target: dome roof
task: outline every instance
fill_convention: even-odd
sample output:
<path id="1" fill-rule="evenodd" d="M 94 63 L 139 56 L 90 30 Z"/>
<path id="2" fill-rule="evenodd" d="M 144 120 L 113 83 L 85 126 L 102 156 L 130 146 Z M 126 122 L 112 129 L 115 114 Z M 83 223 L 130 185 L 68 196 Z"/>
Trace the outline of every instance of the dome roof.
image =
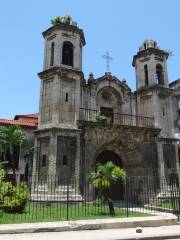
<path id="1" fill-rule="evenodd" d="M 157 47 L 157 42 L 151 39 L 146 39 L 141 46 L 140 45 L 139 51 L 145 50 L 149 48 L 154 48 L 159 49 L 158 45 Z"/>

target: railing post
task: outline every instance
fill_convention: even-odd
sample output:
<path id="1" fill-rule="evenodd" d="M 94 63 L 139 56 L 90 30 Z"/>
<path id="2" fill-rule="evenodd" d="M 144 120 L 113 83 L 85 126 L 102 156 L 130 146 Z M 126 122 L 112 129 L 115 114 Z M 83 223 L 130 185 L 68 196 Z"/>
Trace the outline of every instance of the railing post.
<path id="1" fill-rule="evenodd" d="M 111 115 L 111 119 L 113 119 L 112 123 L 120 125 L 130 126 L 145 127 L 154 127 L 154 118 L 150 117 L 135 115 L 126 114 L 114 112 L 105 112 L 108 113 L 110 117 Z M 96 113 L 98 112 L 100 112 L 96 109 L 80 108 L 80 120 L 89 121 L 96 121 Z"/>
<path id="2" fill-rule="evenodd" d="M 128 199 L 128 185 L 127 176 L 125 179 L 125 198 L 126 212 L 126 216 L 129 217 L 129 212 Z"/>
<path id="3" fill-rule="evenodd" d="M 178 211 L 178 221 L 180 221 L 180 187 L 178 186 L 178 191 L 177 191 L 177 211 Z M 179 184 L 178 184 L 179 185 Z"/>
<path id="4" fill-rule="evenodd" d="M 69 221 L 69 184 L 67 180 L 67 211 L 66 220 Z"/>

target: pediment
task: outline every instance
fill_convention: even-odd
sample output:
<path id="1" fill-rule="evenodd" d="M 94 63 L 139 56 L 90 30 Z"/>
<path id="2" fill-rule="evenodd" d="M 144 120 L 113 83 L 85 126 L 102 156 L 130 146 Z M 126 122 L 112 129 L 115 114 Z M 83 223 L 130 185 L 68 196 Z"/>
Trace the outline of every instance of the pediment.
<path id="1" fill-rule="evenodd" d="M 122 89 L 124 89 L 126 91 L 131 92 L 131 90 L 125 81 L 122 81 L 115 76 L 113 76 L 109 73 L 106 73 L 105 75 L 99 78 L 95 79 L 95 82 L 99 85 L 105 85 L 103 84 L 107 85 L 106 84 L 110 85 L 114 84 L 112 85 L 116 85 Z"/>

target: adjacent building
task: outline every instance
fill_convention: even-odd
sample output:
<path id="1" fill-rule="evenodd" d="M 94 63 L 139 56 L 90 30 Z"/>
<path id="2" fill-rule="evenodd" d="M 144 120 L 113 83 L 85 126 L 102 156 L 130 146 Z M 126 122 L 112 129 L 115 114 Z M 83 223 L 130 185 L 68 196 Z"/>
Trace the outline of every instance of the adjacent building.
<path id="1" fill-rule="evenodd" d="M 32 168 L 32 156 L 29 152 L 33 152 L 34 144 L 34 130 L 36 130 L 38 122 L 38 114 L 27 114 L 25 115 L 16 115 L 13 120 L 1 119 L 0 120 L 0 125 L 8 127 L 12 125 L 16 125 L 20 126 L 22 130 L 25 134 L 27 138 L 27 145 L 25 149 L 21 149 L 17 147 L 14 150 L 15 162 L 17 181 L 18 181 L 22 180 L 28 177 L 29 174 L 32 174 L 31 170 Z M 13 174 L 12 169 L 12 160 L 10 155 L 8 151 L 6 152 L 5 153 L 3 149 L 0 149 L 0 154 L 1 158 L 0 160 L 6 160 L 8 163 L 7 167 L 7 171 L 9 179 L 11 179 Z"/>

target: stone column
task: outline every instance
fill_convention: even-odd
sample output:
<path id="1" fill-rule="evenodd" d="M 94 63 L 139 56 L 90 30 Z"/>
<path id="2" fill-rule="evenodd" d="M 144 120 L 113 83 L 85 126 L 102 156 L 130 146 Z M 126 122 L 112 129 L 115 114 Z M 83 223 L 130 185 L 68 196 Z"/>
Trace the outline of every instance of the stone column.
<path id="1" fill-rule="evenodd" d="M 179 181 L 180 183 L 180 170 L 179 159 L 178 148 L 178 144 L 175 144 L 175 148 L 176 160 L 176 164 L 175 168 L 176 166 L 176 171 L 178 175 Z"/>
<path id="2" fill-rule="evenodd" d="M 51 133 L 49 145 L 49 156 L 48 173 L 47 179 L 48 187 L 48 192 L 51 192 L 49 193 L 54 194 L 56 185 L 56 168 L 57 152 L 57 138 L 55 133 Z"/>
<path id="3" fill-rule="evenodd" d="M 77 132 L 76 138 L 77 144 L 76 142 L 77 146 L 76 144 L 76 150 L 75 165 L 75 169 L 74 173 L 75 179 L 74 177 L 75 183 L 76 191 L 79 192 L 79 188 L 80 174 L 80 156 L 81 158 L 80 149 L 80 132 Z"/>
<path id="4" fill-rule="evenodd" d="M 38 157 L 38 141 L 36 136 L 34 142 L 34 147 L 33 162 L 32 170 L 31 183 L 31 193 L 33 193 L 35 189 L 36 185 L 38 181 L 37 165 Z"/>
<path id="5" fill-rule="evenodd" d="M 158 168 L 160 169 L 158 169 L 160 180 L 160 185 L 163 186 L 166 182 L 165 171 L 164 160 L 163 153 L 163 149 L 162 142 L 158 141 L 157 144 L 158 160 Z"/>
<path id="6" fill-rule="evenodd" d="M 52 122 L 54 125 L 58 125 L 59 123 L 59 112 L 60 96 L 59 98 L 60 90 L 60 80 L 58 74 L 56 74 L 53 80 L 52 93 L 53 91 L 52 97 L 51 95 L 52 99 Z"/>

